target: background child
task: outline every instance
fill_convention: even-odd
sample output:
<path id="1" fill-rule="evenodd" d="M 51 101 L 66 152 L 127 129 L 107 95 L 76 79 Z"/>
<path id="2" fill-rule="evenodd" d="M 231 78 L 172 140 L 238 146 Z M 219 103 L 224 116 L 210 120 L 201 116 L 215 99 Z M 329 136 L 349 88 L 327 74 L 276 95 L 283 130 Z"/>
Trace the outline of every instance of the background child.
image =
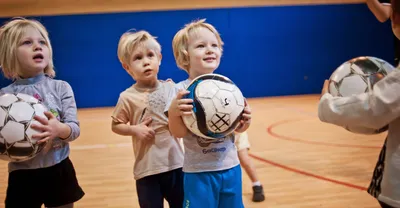
<path id="1" fill-rule="evenodd" d="M 19 208 L 23 207 L 40 208 L 43 204 L 47 207 L 73 207 L 73 203 L 81 199 L 85 195 L 78 183 L 73 165 L 69 157 L 69 143 L 80 136 L 80 129 L 77 117 L 77 110 L 73 90 L 67 82 L 53 79 L 55 75 L 52 57 L 53 57 L 52 47 L 45 27 L 37 21 L 20 18 L 16 18 L 3 25 L 0 30 L 0 66 L 5 77 L 15 82 L 0 90 L 0 94 L 5 93 L 24 93 L 38 98 L 50 110 L 44 113 L 49 120 L 36 116 L 34 117 L 39 123 L 31 127 L 40 132 L 32 137 L 39 140 L 38 143 L 49 142 L 48 150 L 25 162 L 10 162 L 7 193 L 5 203 L 5 208 Z"/>
<path id="2" fill-rule="evenodd" d="M 242 196 L 242 176 L 236 149 L 234 143 L 234 133 L 224 138 L 213 141 L 196 136 L 188 131 L 183 122 L 181 116 L 190 115 L 188 110 L 192 110 L 191 99 L 181 99 L 187 92 L 185 89 L 191 80 L 201 75 L 214 72 L 219 66 L 223 43 L 217 30 L 211 25 L 202 20 L 189 23 L 182 29 L 177 32 L 173 40 L 173 50 L 177 65 L 188 73 L 188 79 L 180 82 L 175 86 L 179 91 L 170 97 L 166 110 L 168 110 L 170 131 L 176 138 L 183 138 L 185 153 L 184 163 L 183 167 L 184 175 L 184 207 L 208 207 L 212 208 L 219 207 L 227 207 L 232 208 L 239 207 L 243 207 Z M 236 130 L 239 132 L 245 131 L 250 125 L 250 109 L 247 105 L 240 127 Z M 219 151 L 206 151 L 208 150 L 221 150 Z"/>
<path id="3" fill-rule="evenodd" d="M 383 208 L 400 207 L 400 139 L 399 141 L 400 133 L 400 71 L 396 70 L 375 84 L 371 92 L 349 97 L 333 97 L 327 90 L 330 82 L 325 81 L 319 106 L 318 113 L 321 121 L 341 126 L 354 125 L 375 129 L 379 129 L 389 124 L 388 134 L 384 146 L 381 152 L 368 192 L 378 199 Z"/>
<path id="4" fill-rule="evenodd" d="M 240 161 L 241 166 L 244 168 L 252 183 L 253 194 L 252 201 L 257 202 L 261 202 L 265 200 L 264 191 L 263 192 L 263 187 L 258 178 L 257 173 L 255 167 L 250 158 L 248 151 L 250 148 L 250 143 L 248 139 L 248 135 L 247 132 L 242 132 L 244 133 L 239 133 L 235 134 L 235 144 L 238 152 L 238 156 Z"/>
<path id="5" fill-rule="evenodd" d="M 391 3 L 390 5 L 391 0 L 366 0 L 366 3 L 368 7 L 374 15 L 378 21 L 382 22 L 386 22 L 389 19 L 391 19 L 392 10 Z M 394 35 L 393 34 L 394 40 L 394 64 L 396 67 L 399 63 L 400 59 L 400 40 Z"/>
<path id="6" fill-rule="evenodd" d="M 330 123 L 334 123 L 338 125 L 343 122 L 348 122 L 345 112 L 353 107 L 356 107 L 355 115 L 351 114 L 347 116 L 357 116 L 354 118 L 365 119 L 364 122 L 371 122 L 374 118 L 375 114 L 389 124 L 389 133 L 381 149 L 372 177 L 371 182 L 368 188 L 368 193 L 377 199 L 383 208 L 400 207 L 400 186 L 396 185 L 394 182 L 399 180 L 398 175 L 400 174 L 399 167 L 394 161 L 397 153 L 395 149 L 400 145 L 395 141 L 393 137 L 398 137 L 398 132 L 393 129 L 398 126 L 396 114 L 389 116 L 385 114 L 390 113 L 390 108 L 398 108 L 399 96 L 392 96 L 398 93 L 396 86 L 399 85 L 398 72 L 394 73 L 380 82 L 379 85 L 375 85 L 373 92 L 369 95 L 365 94 L 357 97 L 341 99 L 337 98 L 332 98 L 327 92 L 328 81 L 325 82 L 322 94 L 324 99 L 320 101 L 320 116 L 321 120 Z M 398 38 L 400 37 L 400 4 L 395 0 L 367 0 L 366 2 L 369 8 L 380 22 L 384 22 L 390 18 L 392 22 L 392 30 L 394 34 L 394 38 L 395 58 L 394 62 L 396 66 L 399 64 L 399 47 L 400 42 Z M 332 110 L 339 108 L 342 109 L 334 114 L 337 116 L 331 116 Z M 359 108 L 364 108 L 359 104 L 369 104 L 362 112 Z M 382 120 L 371 126 L 375 127 L 382 124 Z M 353 104 L 344 107 L 345 104 L 354 101 L 358 102 Z M 391 100 L 385 100 L 389 96 Z M 340 120 L 334 121 L 335 117 Z"/>
<path id="7" fill-rule="evenodd" d="M 133 148 L 135 156 L 134 169 L 134 174 L 140 207 L 163 207 L 163 198 L 167 200 L 172 208 L 181 208 L 183 204 L 183 174 L 182 170 L 183 160 L 183 150 L 178 139 L 175 139 L 170 133 L 168 127 L 168 119 L 164 113 L 165 103 L 170 92 L 173 87 L 173 83 L 160 81 L 157 77 L 161 60 L 161 47 L 157 41 L 147 31 L 130 32 L 128 31 L 121 36 L 118 47 L 118 57 L 123 67 L 127 72 L 137 82 L 121 93 L 119 99 L 112 116 L 112 131 L 120 135 L 128 136 L 132 137 Z"/>

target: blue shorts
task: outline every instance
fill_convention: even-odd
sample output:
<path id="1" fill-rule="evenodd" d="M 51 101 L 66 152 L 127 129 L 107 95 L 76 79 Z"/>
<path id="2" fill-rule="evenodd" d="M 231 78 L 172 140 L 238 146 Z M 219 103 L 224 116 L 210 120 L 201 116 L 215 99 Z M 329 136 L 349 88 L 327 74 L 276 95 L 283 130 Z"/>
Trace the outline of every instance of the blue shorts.
<path id="1" fill-rule="evenodd" d="M 203 207 L 212 208 L 244 208 L 242 197 L 242 174 L 240 165 L 227 170 L 210 172 L 194 173 L 184 173 L 184 199 L 183 208 L 205 208 Z"/>

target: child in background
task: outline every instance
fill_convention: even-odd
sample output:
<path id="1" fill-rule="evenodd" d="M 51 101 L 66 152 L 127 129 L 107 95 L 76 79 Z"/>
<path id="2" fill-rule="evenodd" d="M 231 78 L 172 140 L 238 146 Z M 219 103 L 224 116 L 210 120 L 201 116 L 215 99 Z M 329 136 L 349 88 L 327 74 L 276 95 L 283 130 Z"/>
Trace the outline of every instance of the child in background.
<path id="1" fill-rule="evenodd" d="M 5 203 L 5 208 L 19 208 L 23 207 L 40 208 L 43 204 L 47 207 L 72 208 L 74 203 L 83 197 L 84 193 L 78 183 L 73 165 L 69 157 L 70 150 L 69 143 L 79 137 L 80 133 L 79 121 L 77 119 L 77 109 L 72 88 L 67 82 L 53 79 L 55 76 L 52 47 L 46 29 L 39 21 L 22 18 L 15 18 L 3 25 L 0 29 L 0 64 L 2 72 L 6 78 L 13 80 L 12 84 L 0 90 L 0 94 L 9 93 L 23 93 L 36 97 L 50 110 L 44 113 L 48 119 L 36 116 L 35 119 L 40 123 L 30 125 L 34 129 L 40 132 L 31 137 L 40 141 L 37 143 L 48 142 L 48 150 L 27 161 L 21 162 L 9 162 L 9 170 L 8 185 Z"/>
<path id="2" fill-rule="evenodd" d="M 368 193 L 377 199 L 382 208 L 389 208 L 400 207 L 400 177 L 400 166 L 398 162 L 400 153 L 399 151 L 400 143 L 398 139 L 400 135 L 399 126 L 400 128 L 400 99 L 399 95 L 400 85 L 400 70 L 396 70 L 374 85 L 372 92 L 346 98 L 334 97 L 328 93 L 328 88 L 329 82 L 325 81 L 319 106 L 319 117 L 321 121 L 334 124 L 340 126 L 357 123 L 361 126 L 377 129 L 389 125 L 388 134 L 380 152 L 368 189 Z M 395 41 L 398 45 L 400 36 L 400 4 L 398 0 L 381 0 L 367 0 L 366 3 L 375 16 L 382 22 L 390 18 L 394 35 L 398 39 Z M 396 50 L 395 57 L 395 63 L 397 66 L 399 61 L 398 57 L 399 53 Z M 398 49 L 396 44 L 395 49 Z"/>
<path id="3" fill-rule="evenodd" d="M 181 208 L 183 204 L 183 174 L 182 170 L 183 160 L 183 150 L 178 139 L 175 139 L 170 133 L 168 126 L 168 119 L 164 113 L 165 105 L 167 98 L 174 86 L 173 82 L 167 82 L 158 80 L 158 72 L 162 57 L 161 52 L 161 46 L 152 35 L 145 31 L 132 32 L 128 31 L 121 36 L 118 46 L 118 57 L 123 67 L 126 71 L 136 82 L 120 94 L 119 99 L 112 116 L 112 131 L 120 135 L 131 136 L 135 158 L 134 167 L 134 175 L 140 207 L 163 207 L 163 199 L 167 200 L 171 208 Z"/>
<path id="4" fill-rule="evenodd" d="M 185 153 L 183 169 L 184 173 L 184 207 L 197 208 L 197 207 L 220 208 L 244 208 L 242 198 L 242 176 L 237 153 L 234 142 L 235 140 L 233 133 L 221 139 L 211 140 L 199 137 L 193 134 L 187 129 L 182 120 L 182 116 L 190 115 L 192 107 L 193 100 L 181 98 L 188 93 L 185 89 L 192 80 L 201 75 L 205 74 L 212 73 L 218 68 L 222 52 L 222 47 L 223 43 L 218 32 L 212 25 L 205 22 L 205 20 L 199 20 L 186 25 L 185 27 L 177 32 L 173 40 L 173 49 L 174 55 L 177 65 L 188 73 L 189 78 L 176 84 L 176 92 L 170 96 L 167 106 L 166 111 L 168 111 L 170 132 L 177 138 L 183 138 Z M 235 130 L 238 132 L 243 132 L 249 127 L 251 120 L 251 112 L 249 106 L 246 106 L 241 125 Z"/>
<path id="5" fill-rule="evenodd" d="M 260 182 L 257 175 L 256 170 L 253 163 L 252 162 L 248 153 L 249 149 L 250 149 L 250 145 L 247 132 L 242 132 L 244 133 L 239 133 L 235 134 L 235 144 L 238 151 L 238 155 L 240 162 L 241 166 L 244 168 L 252 183 L 253 194 L 252 201 L 255 202 L 261 202 L 265 200 L 265 198 L 262 184 Z"/>

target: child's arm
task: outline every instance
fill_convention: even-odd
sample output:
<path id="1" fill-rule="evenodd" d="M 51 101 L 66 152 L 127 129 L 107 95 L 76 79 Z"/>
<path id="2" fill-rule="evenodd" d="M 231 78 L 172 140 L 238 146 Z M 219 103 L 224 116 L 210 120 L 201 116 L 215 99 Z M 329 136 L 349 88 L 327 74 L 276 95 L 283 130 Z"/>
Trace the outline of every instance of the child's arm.
<path id="1" fill-rule="evenodd" d="M 366 0 L 367 5 L 368 7 L 375 16 L 380 22 L 384 22 L 388 20 L 390 17 L 391 13 L 391 9 L 390 4 L 385 4 L 381 3 L 377 0 Z"/>
<path id="2" fill-rule="evenodd" d="M 359 95 L 348 97 L 334 97 L 330 94 L 326 93 L 328 85 L 328 81 L 325 81 L 324 86 L 318 108 L 318 116 L 321 121 L 341 126 L 349 126 L 353 125 L 362 126 L 375 129 L 379 129 L 390 123 L 392 121 L 400 116 L 400 71 L 394 71 L 380 81 L 375 84 L 373 90 L 368 93 L 364 93 Z"/>
<path id="3" fill-rule="evenodd" d="M 70 142 L 74 140 L 79 137 L 80 131 L 79 122 L 77 118 L 77 109 L 72 88 L 67 82 L 63 82 L 57 90 L 60 94 L 61 100 L 61 112 L 59 112 L 60 122 L 51 110 L 44 113 L 47 118 L 43 118 L 39 116 L 33 117 L 41 124 L 32 124 L 32 128 L 40 132 L 42 132 L 31 136 L 35 139 L 39 139 L 38 143 L 42 143 L 55 138 L 59 138 L 66 142 Z"/>
<path id="4" fill-rule="evenodd" d="M 77 118 L 77 108 L 75 100 L 73 91 L 71 87 L 67 82 L 63 82 L 62 89 L 59 90 L 63 93 L 61 93 L 61 97 L 62 109 L 60 113 L 59 137 L 65 141 L 70 142 L 74 140 L 79 137 L 80 133 L 80 126 L 79 122 Z"/>
<path id="5" fill-rule="evenodd" d="M 151 118 L 145 118 L 143 122 L 137 125 L 129 125 L 125 123 L 121 123 L 117 121 L 113 120 L 112 123 L 112 131 L 117 134 L 124 136 L 133 136 L 138 139 L 145 140 L 149 140 L 154 138 L 155 136 L 155 131 L 148 126 L 151 124 L 152 120 Z"/>
<path id="6" fill-rule="evenodd" d="M 144 140 L 154 139 L 155 135 L 155 132 L 150 126 L 152 119 L 151 117 L 144 118 L 140 123 L 136 125 L 132 125 L 132 123 L 136 123 L 136 121 L 132 121 L 130 118 L 133 112 L 132 105 L 127 98 L 125 94 L 121 94 L 116 105 L 112 114 L 112 121 L 111 128 L 114 133 L 124 136 L 133 136 L 137 139 Z"/>
<path id="7" fill-rule="evenodd" d="M 130 136 L 134 135 L 135 130 L 135 126 L 132 126 L 124 123 L 120 123 L 116 121 L 113 120 L 112 123 L 112 131 L 117 134 L 124 136 Z"/>
<path id="8" fill-rule="evenodd" d="M 191 99 L 181 99 L 184 95 L 189 93 L 188 91 L 182 90 L 183 91 L 179 91 L 175 99 L 173 99 L 168 110 L 169 128 L 170 131 L 173 136 L 177 138 L 181 138 L 185 137 L 188 133 L 188 130 L 185 125 L 181 117 L 187 115 L 191 116 L 191 110 L 193 107 L 191 103 L 194 101 Z"/>

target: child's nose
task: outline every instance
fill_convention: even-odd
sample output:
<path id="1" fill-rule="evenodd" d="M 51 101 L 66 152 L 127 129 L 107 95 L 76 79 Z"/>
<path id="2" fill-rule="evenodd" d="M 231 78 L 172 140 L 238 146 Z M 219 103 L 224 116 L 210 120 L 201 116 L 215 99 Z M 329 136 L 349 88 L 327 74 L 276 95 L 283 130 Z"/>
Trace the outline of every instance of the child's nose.
<path id="1" fill-rule="evenodd" d="M 42 50 L 42 46 L 39 44 L 38 43 L 34 44 L 33 48 L 34 46 L 34 51 L 38 51 L 39 49 L 41 51 Z"/>

